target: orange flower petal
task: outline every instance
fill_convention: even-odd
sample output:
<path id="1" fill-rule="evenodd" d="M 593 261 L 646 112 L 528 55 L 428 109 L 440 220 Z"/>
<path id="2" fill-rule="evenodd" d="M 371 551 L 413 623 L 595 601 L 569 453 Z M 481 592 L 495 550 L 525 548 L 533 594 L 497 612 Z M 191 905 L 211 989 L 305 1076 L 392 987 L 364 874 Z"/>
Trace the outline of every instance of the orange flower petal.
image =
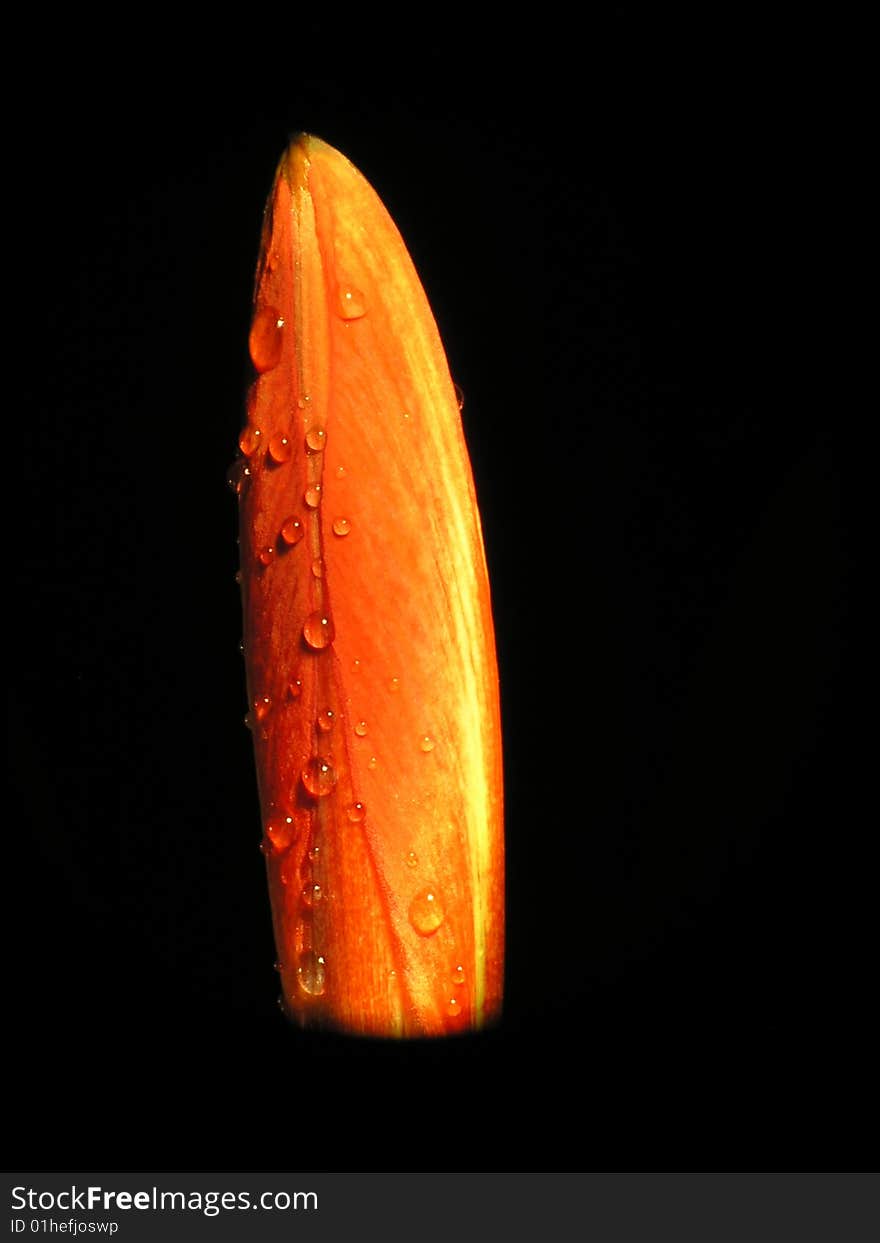
<path id="1" fill-rule="evenodd" d="M 372 188 L 341 154 L 314 137 L 300 136 L 283 156 L 267 206 L 250 339 L 255 378 L 234 482 L 240 498 L 245 654 L 270 892 L 285 1006 L 301 1023 L 372 1035 L 437 1035 L 482 1027 L 501 1011 L 503 955 L 503 865 L 500 718 L 490 598 L 477 509 L 456 395 L 431 311 L 402 239 Z"/>

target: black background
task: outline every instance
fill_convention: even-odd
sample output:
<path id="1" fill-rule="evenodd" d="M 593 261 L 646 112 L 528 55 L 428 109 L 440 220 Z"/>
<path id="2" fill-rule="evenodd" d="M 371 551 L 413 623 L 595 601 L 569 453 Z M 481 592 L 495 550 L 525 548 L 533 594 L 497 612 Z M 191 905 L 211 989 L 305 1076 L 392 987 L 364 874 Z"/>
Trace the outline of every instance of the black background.
<path id="1" fill-rule="evenodd" d="M 851 514 L 840 425 L 815 385 L 815 361 L 798 331 L 811 290 L 810 214 L 827 155 L 811 88 L 791 80 L 791 59 L 761 31 L 592 29 L 565 54 L 565 30 L 546 46 L 534 31 L 335 29 L 305 20 L 288 31 L 245 23 L 236 54 L 180 49 L 172 37 L 139 68 L 134 34 L 111 55 L 76 47 L 65 72 L 35 76 L 16 128 L 20 221 L 9 260 L 24 260 L 8 437 L 10 749 L 7 1024 L 14 1166 L 21 1168 L 409 1170 L 862 1168 L 872 960 L 868 944 L 870 887 L 853 749 Z M 403 1046 L 301 1035 L 276 1009 L 276 976 L 240 656 L 235 505 L 223 481 L 243 418 L 249 305 L 263 203 L 288 134 L 310 129 L 347 153 L 376 187 L 406 239 L 435 311 L 464 407 L 492 580 L 504 710 L 508 854 L 508 974 L 503 1024 L 481 1037 Z"/>

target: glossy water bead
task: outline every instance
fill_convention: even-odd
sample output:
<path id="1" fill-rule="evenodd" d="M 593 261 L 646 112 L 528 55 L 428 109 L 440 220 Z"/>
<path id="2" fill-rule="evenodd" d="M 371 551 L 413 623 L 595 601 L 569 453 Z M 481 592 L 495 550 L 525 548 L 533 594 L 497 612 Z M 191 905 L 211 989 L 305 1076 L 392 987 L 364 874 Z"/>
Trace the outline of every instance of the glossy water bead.
<path id="1" fill-rule="evenodd" d="M 309 949 L 301 952 L 298 959 L 297 976 L 299 985 L 304 992 L 311 996 L 318 996 L 324 992 L 326 977 L 326 967 L 324 957 L 318 954 L 313 950 Z"/>
<path id="2" fill-rule="evenodd" d="M 272 817 L 266 822 L 265 830 L 267 838 L 274 850 L 280 853 L 288 849 L 292 843 L 295 835 L 295 824 L 292 816 L 279 814 Z"/>
<path id="3" fill-rule="evenodd" d="M 344 285 L 339 288 L 338 309 L 340 317 L 346 320 L 352 320 L 362 318 L 367 312 L 366 300 L 362 292 L 350 285 Z"/>
<path id="4" fill-rule="evenodd" d="M 307 645 L 314 650 L 324 650 L 334 639 L 334 629 L 331 618 L 321 612 L 317 611 L 308 616 L 303 625 L 303 637 Z"/>
<path id="5" fill-rule="evenodd" d="M 302 784 L 308 793 L 315 798 L 325 797 L 331 793 L 337 783 L 337 774 L 328 760 L 320 756 L 312 756 L 303 769 L 301 775 Z"/>
<path id="6" fill-rule="evenodd" d="M 284 319 L 276 309 L 270 306 L 263 306 L 255 315 L 252 322 L 249 338 L 249 352 L 255 369 L 261 374 L 275 367 L 280 360 L 283 346 Z"/>
<path id="7" fill-rule="evenodd" d="M 303 524 L 298 518 L 294 517 L 287 518 L 281 528 L 281 537 L 285 544 L 289 547 L 296 545 L 304 536 L 305 532 Z"/>
<path id="8" fill-rule="evenodd" d="M 255 453 L 258 448 L 260 443 L 261 433 L 259 429 L 247 424 L 243 429 L 239 437 L 239 449 L 244 456 L 249 458 Z"/>
<path id="9" fill-rule="evenodd" d="M 423 889 L 412 899 L 409 909 L 409 920 L 413 928 L 419 935 L 428 936 L 436 932 L 443 922 L 445 913 L 442 904 L 433 889 Z"/>
<path id="10" fill-rule="evenodd" d="M 302 890 L 301 896 L 304 904 L 311 909 L 320 902 L 323 896 L 322 885 L 315 883 L 308 883 Z"/>
<path id="11" fill-rule="evenodd" d="M 268 446 L 268 453 L 272 461 L 279 465 L 283 464 L 289 461 L 292 455 L 292 445 L 290 439 L 286 433 L 279 432 L 275 434 L 270 438 Z"/>

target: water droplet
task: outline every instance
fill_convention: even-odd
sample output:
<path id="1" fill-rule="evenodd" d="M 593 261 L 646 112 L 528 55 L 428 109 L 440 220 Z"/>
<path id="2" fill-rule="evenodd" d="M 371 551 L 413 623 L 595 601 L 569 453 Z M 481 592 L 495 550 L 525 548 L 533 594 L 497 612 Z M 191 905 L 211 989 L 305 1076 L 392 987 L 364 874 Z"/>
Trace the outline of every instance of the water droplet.
<path id="1" fill-rule="evenodd" d="M 243 494 L 251 478 L 251 471 L 243 459 L 237 458 L 230 466 L 227 472 L 226 481 L 231 490 L 240 498 Z"/>
<path id="2" fill-rule="evenodd" d="M 239 642 L 238 647 L 239 653 L 243 656 L 245 652 L 245 645 L 243 637 Z"/>
<path id="3" fill-rule="evenodd" d="M 282 350 L 284 321 L 278 311 L 269 306 L 264 306 L 254 316 L 249 335 L 249 351 L 254 367 L 259 373 L 263 373 L 275 367 L 280 360 Z"/>
<path id="4" fill-rule="evenodd" d="M 261 432 L 259 429 L 247 424 L 243 429 L 239 437 L 238 445 L 241 452 L 247 458 L 251 457 L 256 451 L 260 444 Z"/>
<path id="5" fill-rule="evenodd" d="M 347 473 L 346 468 L 342 465 L 337 466 L 335 471 L 335 475 L 337 479 L 341 479 L 345 478 Z"/>
<path id="6" fill-rule="evenodd" d="M 320 557 L 313 559 L 311 565 L 311 569 L 312 575 L 316 578 L 320 578 L 323 576 L 324 568 L 324 564 L 322 559 Z"/>
<path id="7" fill-rule="evenodd" d="M 302 690 L 302 680 L 297 678 L 289 681 L 287 690 L 288 696 L 292 699 L 297 699 L 301 696 Z"/>
<path id="8" fill-rule="evenodd" d="M 326 970 L 324 958 L 312 950 L 304 950 L 299 955 L 297 972 L 299 985 L 304 992 L 311 996 L 317 996 L 323 994 L 325 988 Z"/>
<path id="9" fill-rule="evenodd" d="M 276 464 L 280 465 L 285 463 L 290 460 L 292 453 L 292 445 L 288 436 L 284 433 L 279 432 L 272 436 L 268 445 L 268 452 L 270 457 Z"/>
<path id="10" fill-rule="evenodd" d="M 392 677 L 389 682 L 389 689 L 393 692 L 397 692 L 400 688 L 400 679 L 397 677 Z"/>
<path id="11" fill-rule="evenodd" d="M 302 522 L 296 517 L 290 517 L 283 524 L 281 530 L 281 537 L 285 544 L 289 546 L 293 546 L 299 542 L 303 537 L 305 532 Z"/>
<path id="12" fill-rule="evenodd" d="M 365 814 L 365 807 L 362 802 L 358 801 L 349 805 L 347 809 L 347 815 L 349 820 L 354 823 L 358 823 L 364 820 Z"/>
<path id="13" fill-rule="evenodd" d="M 318 611 L 308 616 L 303 625 L 303 637 L 308 646 L 315 650 L 323 650 L 332 642 L 335 635 L 332 619 Z"/>
<path id="14" fill-rule="evenodd" d="M 243 718 L 243 722 L 246 729 L 251 730 L 253 729 L 253 720 L 251 712 L 247 712 Z"/>
<path id="15" fill-rule="evenodd" d="M 308 850 L 309 859 L 314 862 L 318 860 L 320 856 L 320 846 L 313 846 Z"/>
<path id="16" fill-rule="evenodd" d="M 408 867 L 415 868 L 418 864 L 418 857 L 415 851 L 411 850 L 406 854 L 406 863 Z"/>
<path id="17" fill-rule="evenodd" d="M 457 965 L 452 972 L 452 981 L 455 986 L 458 986 L 464 983 L 465 977 L 464 969 L 462 965 Z"/>
<path id="18" fill-rule="evenodd" d="M 311 400 L 311 396 L 307 394 L 300 396 L 297 400 L 297 404 L 300 409 L 305 409 L 307 405 Z"/>
<path id="19" fill-rule="evenodd" d="M 447 1015 L 451 1017 L 456 1017 L 460 1015 L 462 1011 L 461 1003 L 455 997 L 448 999 L 446 1009 Z"/>
<path id="20" fill-rule="evenodd" d="M 361 668 L 361 663 L 360 659 L 355 658 L 352 663 L 352 671 L 355 673 L 359 673 Z"/>
<path id="21" fill-rule="evenodd" d="M 307 449 L 313 453 L 322 452 L 326 443 L 326 433 L 324 429 L 315 425 L 307 431 L 305 439 Z"/>
<path id="22" fill-rule="evenodd" d="M 340 537 L 346 536 L 351 531 L 351 522 L 347 517 L 341 516 L 334 519 L 332 525 L 333 532 Z"/>
<path id="23" fill-rule="evenodd" d="M 378 767 L 378 762 L 377 757 L 374 755 L 369 758 L 368 765 L 369 769 L 374 770 Z"/>
<path id="24" fill-rule="evenodd" d="M 289 848 L 295 835 L 295 824 L 293 818 L 288 815 L 276 815 L 267 821 L 265 829 L 266 836 L 275 852 L 280 853 Z"/>
<path id="25" fill-rule="evenodd" d="M 264 566 L 268 566 L 273 561 L 275 554 L 275 549 L 271 546 L 265 546 L 258 554 L 258 561 Z"/>
<path id="26" fill-rule="evenodd" d="M 271 700 L 269 696 L 258 697 L 254 702 L 254 713 L 258 722 L 262 722 L 268 715 L 271 708 Z"/>
<path id="27" fill-rule="evenodd" d="M 274 970 L 279 973 L 284 970 L 284 966 L 283 962 L 279 961 L 275 961 L 274 966 Z"/>
<path id="28" fill-rule="evenodd" d="M 444 918 L 444 910 L 435 893 L 430 889 L 423 889 L 413 899 L 409 908 L 409 920 L 413 928 L 419 935 L 426 936 L 433 935 L 442 923 Z"/>
<path id="29" fill-rule="evenodd" d="M 366 314 L 367 308 L 363 293 L 359 290 L 349 285 L 341 285 L 339 291 L 339 315 L 346 320 L 352 320 L 361 318 Z"/>
<path id="30" fill-rule="evenodd" d="M 259 849 L 261 854 L 266 855 L 270 853 L 271 849 L 270 845 L 263 839 L 259 844 Z"/>
<path id="31" fill-rule="evenodd" d="M 332 728 L 335 720 L 333 711 L 328 708 L 321 712 L 318 716 L 316 722 L 317 727 L 320 731 L 325 733 L 329 732 Z"/>
<path id="32" fill-rule="evenodd" d="M 355 734 L 360 737 L 364 737 L 367 732 L 367 726 L 366 721 L 362 720 L 355 723 L 354 730 Z"/>
<path id="33" fill-rule="evenodd" d="M 454 383 L 454 388 L 459 411 L 463 411 L 465 400 L 465 395 L 463 389 L 456 383 Z"/>
<path id="34" fill-rule="evenodd" d="M 302 783 L 308 793 L 315 798 L 328 796 L 336 785 L 337 775 L 329 761 L 319 756 L 314 756 L 308 762 L 301 772 Z"/>
<path id="35" fill-rule="evenodd" d="M 435 743 L 433 739 L 428 735 L 424 735 L 420 740 L 420 749 L 425 753 L 429 753 L 434 749 Z"/>
<path id="36" fill-rule="evenodd" d="M 305 886 L 302 891 L 302 899 L 305 905 L 310 908 L 320 902 L 323 896 L 323 892 L 320 884 L 314 883 L 310 883 Z"/>
<path id="37" fill-rule="evenodd" d="M 237 570 L 234 575 L 234 579 L 235 583 L 239 585 L 242 583 L 243 576 L 241 570 Z"/>
<path id="38" fill-rule="evenodd" d="M 320 484 L 314 484 L 307 488 L 304 495 L 304 501 L 307 506 L 312 509 L 317 509 L 320 504 L 322 489 Z"/>

